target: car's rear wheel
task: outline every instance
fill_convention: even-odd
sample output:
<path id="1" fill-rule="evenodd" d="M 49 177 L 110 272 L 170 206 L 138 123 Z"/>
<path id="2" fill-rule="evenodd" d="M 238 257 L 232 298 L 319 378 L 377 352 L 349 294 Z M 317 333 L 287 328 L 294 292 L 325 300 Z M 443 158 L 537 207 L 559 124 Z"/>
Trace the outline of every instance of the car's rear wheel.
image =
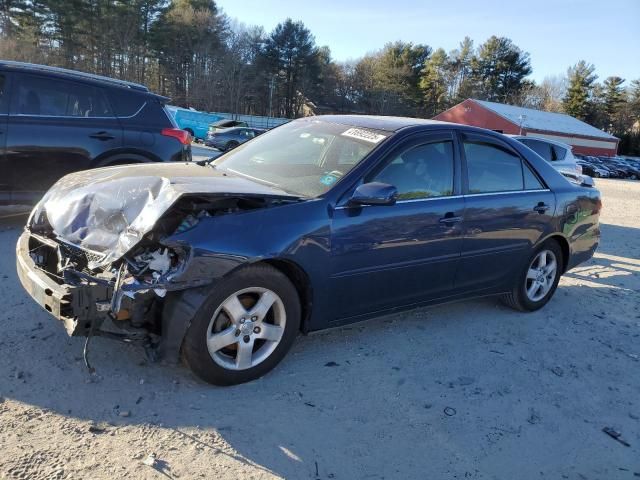
<path id="1" fill-rule="evenodd" d="M 522 311 L 534 311 L 543 307 L 551 298 L 555 292 L 562 272 L 563 260 L 562 250 L 556 240 L 548 240 L 532 254 L 524 269 L 520 272 L 512 291 L 502 297 L 504 303 L 513 308 Z"/>
<path id="2" fill-rule="evenodd" d="M 243 268 L 215 285 L 208 297 L 193 319 L 183 342 L 183 356 L 194 373 L 207 382 L 218 385 L 231 385 L 246 382 L 262 376 L 275 367 L 284 357 L 293 343 L 299 330 L 301 313 L 299 297 L 295 288 L 286 276 L 278 270 L 267 265 L 257 265 Z"/>
<path id="3" fill-rule="evenodd" d="M 240 144 L 236 141 L 231 141 L 226 144 L 224 151 L 229 151 L 237 147 Z"/>

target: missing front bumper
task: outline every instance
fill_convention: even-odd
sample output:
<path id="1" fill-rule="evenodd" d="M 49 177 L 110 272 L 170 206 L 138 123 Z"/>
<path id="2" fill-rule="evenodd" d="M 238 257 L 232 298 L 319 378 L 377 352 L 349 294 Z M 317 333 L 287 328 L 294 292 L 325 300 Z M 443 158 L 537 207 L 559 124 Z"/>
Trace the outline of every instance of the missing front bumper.
<path id="1" fill-rule="evenodd" d="M 16 264 L 18 276 L 22 285 L 35 301 L 62 323 L 70 336 L 86 336 L 93 321 L 101 322 L 109 316 L 106 312 L 98 310 L 98 305 L 109 302 L 112 296 L 112 289 L 108 286 L 90 282 L 74 285 L 67 284 L 49 275 L 37 266 L 31 257 L 29 244 L 30 234 L 26 232 L 19 238 L 16 248 Z"/>

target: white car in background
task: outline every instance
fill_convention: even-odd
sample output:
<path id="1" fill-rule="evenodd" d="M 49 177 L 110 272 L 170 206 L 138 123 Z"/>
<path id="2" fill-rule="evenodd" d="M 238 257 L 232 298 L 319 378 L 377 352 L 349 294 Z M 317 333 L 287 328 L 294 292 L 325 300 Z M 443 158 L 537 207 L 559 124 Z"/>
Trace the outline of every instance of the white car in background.
<path id="1" fill-rule="evenodd" d="M 578 163 L 572 152 L 572 146 L 561 142 L 533 136 L 513 135 L 507 135 L 522 143 L 534 151 L 551 164 L 554 168 L 562 173 L 566 173 L 572 175 L 582 175 L 582 168 Z"/>

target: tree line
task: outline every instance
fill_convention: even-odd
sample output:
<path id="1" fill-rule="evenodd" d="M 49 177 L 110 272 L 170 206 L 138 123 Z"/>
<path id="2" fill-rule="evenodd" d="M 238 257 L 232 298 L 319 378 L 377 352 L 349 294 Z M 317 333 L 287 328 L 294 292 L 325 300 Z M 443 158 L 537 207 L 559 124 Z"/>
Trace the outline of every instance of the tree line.
<path id="1" fill-rule="evenodd" d="M 571 114 L 621 138 L 621 152 L 640 155 L 638 124 L 640 117 L 640 80 L 628 81 L 614 75 L 599 83 L 594 66 L 582 61 L 569 68 L 567 74 L 548 78 L 538 84 L 530 79 L 532 69 L 529 55 L 507 38 L 494 36 L 477 46 L 466 36 L 454 51 L 401 41 L 388 43 L 378 51 L 349 62 L 335 62 L 328 47 L 317 45 L 312 32 L 301 22 L 286 19 L 269 32 L 258 26 L 248 26 L 230 18 L 211 0 L 0 0 L 0 58 L 19 60 L 71 68 L 146 84 L 153 90 L 172 98 L 172 103 L 201 110 L 277 116 L 292 118 L 313 113 L 356 113 L 431 117 L 467 98 L 475 98 Z"/>

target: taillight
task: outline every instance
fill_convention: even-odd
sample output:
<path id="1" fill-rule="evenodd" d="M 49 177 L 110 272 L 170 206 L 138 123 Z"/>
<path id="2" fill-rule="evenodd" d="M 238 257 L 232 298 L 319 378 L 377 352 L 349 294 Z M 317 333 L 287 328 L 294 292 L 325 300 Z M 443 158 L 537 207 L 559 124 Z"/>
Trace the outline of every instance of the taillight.
<path id="1" fill-rule="evenodd" d="M 191 143 L 191 135 L 187 131 L 175 128 L 166 128 L 161 131 L 161 134 L 164 136 L 176 138 L 182 145 L 187 145 Z"/>

